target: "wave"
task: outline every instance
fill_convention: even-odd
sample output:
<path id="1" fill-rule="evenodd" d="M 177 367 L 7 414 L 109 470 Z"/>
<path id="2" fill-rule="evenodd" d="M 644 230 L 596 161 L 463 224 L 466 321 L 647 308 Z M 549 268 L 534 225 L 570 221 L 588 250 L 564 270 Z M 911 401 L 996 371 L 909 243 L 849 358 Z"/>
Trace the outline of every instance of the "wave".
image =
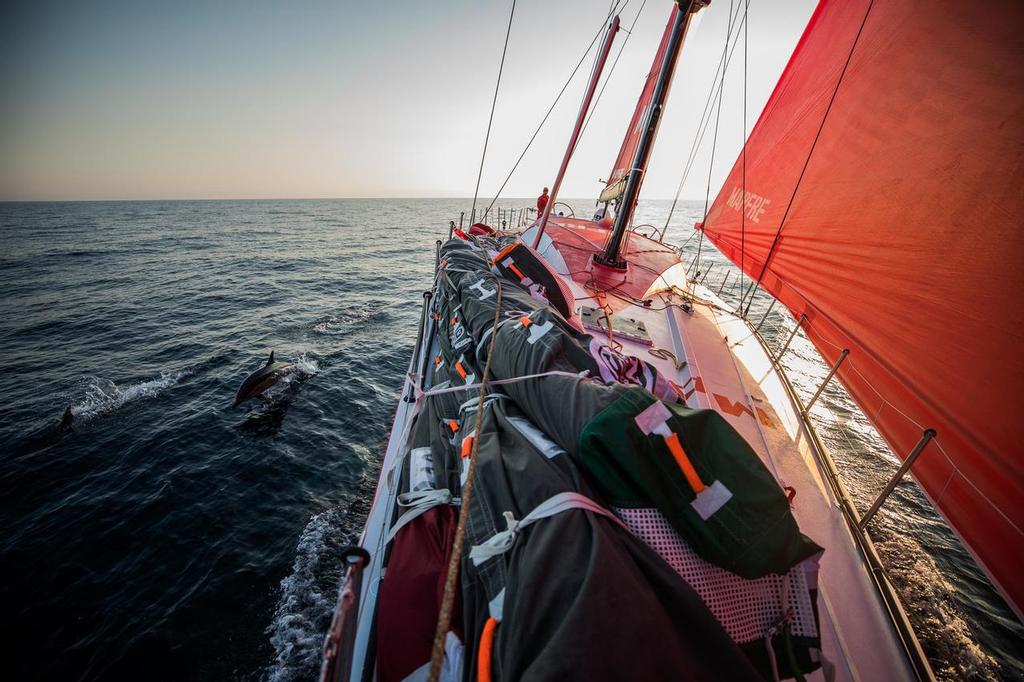
<path id="1" fill-rule="evenodd" d="M 346 512 L 334 509 L 313 516 L 303 531 L 298 541 L 291 574 L 280 582 L 280 595 L 273 620 L 267 631 L 276 656 L 267 673 L 267 678 L 272 682 L 315 679 L 319 668 L 323 641 L 333 613 L 341 572 L 340 551 L 345 542 L 343 522 Z"/>
<path id="2" fill-rule="evenodd" d="M 957 589 L 945 576 L 942 570 L 919 542 L 902 532 L 902 520 L 897 517 L 891 519 L 880 515 L 883 520 L 872 534 L 890 576 L 900 593 L 915 625 L 922 645 L 934 668 L 937 678 L 941 680 L 959 680 L 963 679 L 992 680 L 1000 679 L 1001 667 L 998 661 L 981 647 L 961 608 L 956 603 Z"/>
<path id="3" fill-rule="evenodd" d="M 159 377 L 138 383 L 121 386 L 107 379 L 93 378 L 86 390 L 86 395 L 81 402 L 71 404 L 72 413 L 76 420 L 87 420 L 116 410 L 130 402 L 154 397 L 191 374 L 188 370 L 170 372 L 162 372 Z"/>
<path id="4" fill-rule="evenodd" d="M 377 305 L 367 305 L 352 309 L 341 315 L 333 315 L 323 318 L 313 326 L 313 331 L 320 334 L 329 335 L 342 335 L 359 330 L 368 323 L 384 315 L 382 308 Z"/>

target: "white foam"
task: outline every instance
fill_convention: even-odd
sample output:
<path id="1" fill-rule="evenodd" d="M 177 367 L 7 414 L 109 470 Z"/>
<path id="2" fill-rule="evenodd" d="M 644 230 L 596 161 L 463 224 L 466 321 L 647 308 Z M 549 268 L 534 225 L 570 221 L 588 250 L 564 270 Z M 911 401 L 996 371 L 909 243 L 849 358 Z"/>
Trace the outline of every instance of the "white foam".
<path id="1" fill-rule="evenodd" d="M 300 353 L 295 359 L 294 364 L 296 369 L 295 373 L 303 378 L 307 378 L 319 373 L 320 369 L 318 361 L 314 358 L 304 353 Z"/>
<path id="2" fill-rule="evenodd" d="M 373 317 L 378 311 L 377 306 L 365 306 L 350 310 L 339 316 L 332 315 L 328 318 L 317 323 L 313 328 L 315 332 L 327 335 L 342 335 L 356 330 Z"/>
<path id="3" fill-rule="evenodd" d="M 177 383 L 183 378 L 189 375 L 189 371 L 177 371 L 173 372 L 162 372 L 160 376 L 154 379 L 122 387 L 110 380 L 93 378 L 86 390 L 84 401 L 72 405 L 72 414 L 77 419 L 87 419 L 116 410 L 129 402 L 153 397 Z"/>
<path id="4" fill-rule="evenodd" d="M 876 544 L 889 574 L 904 600 L 921 639 L 927 649 L 938 680 L 978 679 L 991 680 L 999 679 L 1000 664 L 980 646 L 961 609 L 956 603 L 957 588 L 947 580 L 933 558 L 926 552 L 919 542 L 902 532 L 898 515 L 884 509 L 881 515 L 883 523 L 875 528 Z"/>
<path id="5" fill-rule="evenodd" d="M 319 668 L 323 641 L 336 600 L 337 581 L 323 579 L 325 573 L 331 573 L 332 567 L 325 564 L 331 559 L 338 560 L 340 522 L 343 514 L 337 510 L 331 510 L 312 517 L 299 538 L 292 573 L 280 582 L 280 596 L 273 620 L 268 630 L 275 653 L 275 659 L 267 672 L 268 679 L 274 682 L 314 679 Z M 331 583 L 325 590 L 324 582 Z"/>

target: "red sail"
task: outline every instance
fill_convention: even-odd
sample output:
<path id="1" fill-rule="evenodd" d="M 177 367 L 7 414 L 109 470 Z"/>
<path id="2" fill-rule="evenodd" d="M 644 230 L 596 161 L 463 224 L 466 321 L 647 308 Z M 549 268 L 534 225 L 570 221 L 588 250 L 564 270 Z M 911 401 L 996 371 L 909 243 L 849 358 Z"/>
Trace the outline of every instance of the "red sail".
<path id="1" fill-rule="evenodd" d="M 1024 602 L 1024 461 L 1024 361 L 1024 63 L 1024 4 L 1017 0 L 964 3 L 954 0 L 822 0 L 746 144 L 745 192 L 741 154 L 705 221 L 705 233 L 716 246 L 798 316 L 807 314 L 805 329 L 826 360 L 833 363 L 845 347 L 850 353 L 837 374 L 896 453 L 905 458 L 929 427 L 937 432 L 910 471 L 1020 615 Z"/>
<path id="2" fill-rule="evenodd" d="M 659 74 L 662 68 L 676 15 L 680 10 L 676 4 L 671 12 L 661 41 L 637 103 L 636 107 L 607 183 L 607 187 L 602 191 L 599 201 L 604 202 L 611 201 L 619 196 L 624 189 L 627 174 L 631 167 L 644 130 Z"/>

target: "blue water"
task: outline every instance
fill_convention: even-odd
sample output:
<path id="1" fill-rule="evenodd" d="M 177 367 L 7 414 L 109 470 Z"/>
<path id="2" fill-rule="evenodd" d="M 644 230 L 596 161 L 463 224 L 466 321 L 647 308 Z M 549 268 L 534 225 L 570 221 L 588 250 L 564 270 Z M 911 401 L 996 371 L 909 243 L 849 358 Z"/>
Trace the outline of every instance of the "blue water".
<path id="1" fill-rule="evenodd" d="M 447 220 L 469 207 L 465 200 L 309 200 L 287 201 L 0 204 L 0 500 L 0 613 L 8 679 L 296 680 L 313 678 L 340 577 L 336 551 L 357 533 L 369 502 L 416 329 L 422 290 L 429 285 L 434 239 L 446 235 Z M 886 513 L 881 540 L 902 578 L 936 661 L 952 660 L 947 679 L 1020 675 L 1020 630 L 957 547 L 922 554 L 921 548 L 952 537 L 909 484 Z M 268 403 L 229 408 L 240 380 L 263 363 L 270 349 L 297 367 Z M 886 538 L 897 518 L 913 529 L 914 548 Z M 886 464 L 886 456 L 867 428 L 857 446 Z M 699 205 L 686 205 L 673 221 L 678 236 L 699 213 Z M 842 393 L 830 390 L 820 403 L 834 415 L 847 409 Z M 666 203 L 641 204 L 641 218 L 664 220 Z M 70 430 L 56 426 L 68 404 L 75 415 Z M 765 328 L 783 333 L 783 318 L 772 317 Z M 867 477 L 862 494 L 867 495 L 883 473 Z M 935 615 L 936 594 L 947 608 Z M 794 353 L 810 354 L 798 341 Z"/>

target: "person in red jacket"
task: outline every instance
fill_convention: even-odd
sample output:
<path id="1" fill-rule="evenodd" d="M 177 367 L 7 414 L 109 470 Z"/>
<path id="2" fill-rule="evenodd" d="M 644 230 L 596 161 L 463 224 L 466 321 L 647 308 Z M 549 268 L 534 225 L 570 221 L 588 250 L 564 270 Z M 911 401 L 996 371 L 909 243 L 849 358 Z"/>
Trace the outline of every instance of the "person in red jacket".
<path id="1" fill-rule="evenodd" d="M 549 189 L 545 186 L 541 195 L 537 199 L 536 205 L 537 207 L 538 217 L 542 214 L 549 200 L 549 195 L 548 197 Z"/>

